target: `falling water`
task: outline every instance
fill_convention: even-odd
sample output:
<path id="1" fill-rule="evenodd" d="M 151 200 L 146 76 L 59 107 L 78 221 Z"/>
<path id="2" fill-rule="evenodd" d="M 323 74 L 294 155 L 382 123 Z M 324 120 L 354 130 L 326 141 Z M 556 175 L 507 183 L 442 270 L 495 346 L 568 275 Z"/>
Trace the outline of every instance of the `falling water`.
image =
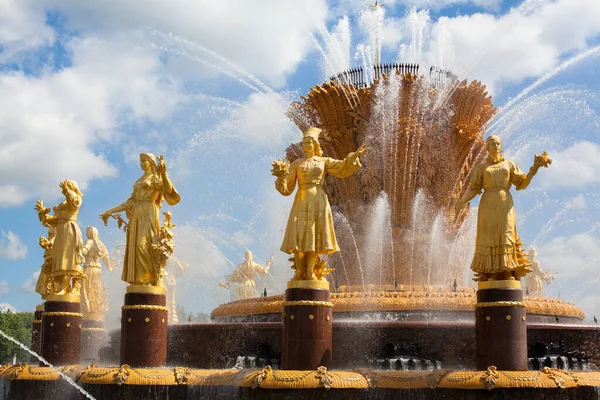
<path id="1" fill-rule="evenodd" d="M 17 345 L 35 357 L 43 363 L 47 365 L 59 374 L 64 380 L 77 389 L 81 393 L 89 399 L 91 400 L 95 400 L 95 398 L 81 387 L 74 382 L 71 378 L 62 372 L 57 368 L 35 352 L 31 350 L 26 346 L 1 330 L 0 331 L 0 335 L 6 339 Z"/>

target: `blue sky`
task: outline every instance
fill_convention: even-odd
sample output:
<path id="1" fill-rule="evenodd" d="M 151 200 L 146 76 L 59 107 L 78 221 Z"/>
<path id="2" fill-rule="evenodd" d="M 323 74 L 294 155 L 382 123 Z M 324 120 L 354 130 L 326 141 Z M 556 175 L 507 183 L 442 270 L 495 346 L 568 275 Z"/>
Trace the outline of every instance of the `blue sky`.
<path id="1" fill-rule="evenodd" d="M 368 38 L 361 28 L 361 12 L 369 9 L 367 1 L 263 1 L 259 2 L 155 1 L 138 2 L 54 0 L 0 0 L 0 231 L 0 303 L 8 303 L 20 310 L 31 310 L 40 300 L 30 287 L 43 259 L 37 240 L 45 233 L 32 208 L 39 197 L 52 206 L 60 200 L 59 180 L 76 179 L 84 190 L 84 203 L 79 216 L 80 226 L 97 225 L 102 240 L 112 249 L 124 242 L 124 234 L 114 226 L 102 227 L 97 215 L 127 199 L 139 174 L 138 153 L 146 151 L 165 155 L 174 182 L 183 199 L 173 210 L 178 256 L 191 264 L 178 287 L 178 301 L 189 311 L 208 312 L 230 296 L 215 284 L 241 260 L 245 248 L 253 250 L 259 262 L 276 255 L 271 275 L 260 284 L 273 293 L 280 292 L 289 274 L 285 256 L 277 250 L 291 200 L 275 193 L 269 170 L 271 160 L 283 156 L 287 145 L 298 140 L 299 132 L 285 116 L 287 105 L 329 75 L 316 44 L 328 48 L 324 31 L 333 32 L 347 14 L 350 27 L 349 64 L 355 67 L 356 46 Z M 598 220 L 600 168 L 598 75 L 600 64 L 596 48 L 600 43 L 600 5 L 594 0 L 570 0 L 513 2 L 497 0 L 395 0 L 384 2 L 383 61 L 417 62 L 449 68 L 462 78 L 480 80 L 488 86 L 495 105 L 501 107 L 539 79 L 576 56 L 588 55 L 550 77 L 505 111 L 507 118 L 494 125 L 494 131 L 505 138 L 506 155 L 527 169 L 534 153 L 547 149 L 555 161 L 551 169 L 541 171 L 529 190 L 515 196 L 522 226 L 518 226 L 527 246 L 535 243 L 543 267 L 558 272 L 557 280 L 546 293 L 580 304 L 588 314 L 600 312 L 600 303 L 595 288 L 599 257 Z M 117 272 L 105 274 L 112 311 L 118 310 L 124 286 Z M 422 46 L 414 41 L 423 26 Z"/>

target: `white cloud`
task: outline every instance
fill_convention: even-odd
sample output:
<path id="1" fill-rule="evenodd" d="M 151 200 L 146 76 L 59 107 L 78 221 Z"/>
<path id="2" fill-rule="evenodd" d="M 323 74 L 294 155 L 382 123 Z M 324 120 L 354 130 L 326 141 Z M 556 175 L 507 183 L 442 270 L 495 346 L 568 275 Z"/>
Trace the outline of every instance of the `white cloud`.
<path id="1" fill-rule="evenodd" d="M 430 63 L 451 69 L 462 77 L 466 72 L 470 78 L 482 80 L 493 91 L 496 86 L 503 82 L 517 82 L 527 77 L 537 77 L 550 70 L 558 64 L 561 55 L 573 50 L 585 48 L 589 40 L 599 35 L 600 27 L 597 22 L 600 18 L 600 2 L 581 0 L 560 0 L 546 3 L 527 13 L 521 13 L 516 8 L 501 17 L 480 13 L 452 18 L 442 17 L 432 26 L 432 40 L 425 56 Z M 440 55 L 449 41 L 455 50 L 453 59 L 440 60 Z"/>
<path id="2" fill-rule="evenodd" d="M 5 313 L 10 311 L 12 313 L 16 313 L 17 311 L 17 309 L 13 306 L 11 304 L 5 303 L 0 303 L 0 312 Z"/>
<path id="3" fill-rule="evenodd" d="M 0 234 L 0 259 L 16 260 L 25 258 L 27 255 L 27 247 L 21 240 L 18 235 L 9 230 L 8 232 L 2 231 Z"/>
<path id="4" fill-rule="evenodd" d="M 22 52 L 29 50 L 33 50 L 52 43 L 55 37 L 53 29 L 45 24 L 46 17 L 44 8 L 34 2 L 19 0 L 0 0 L 0 42 L 2 46 L 0 49 L 0 62 L 14 61 Z"/>
<path id="5" fill-rule="evenodd" d="M 586 314 L 596 313 L 597 301 L 589 302 L 591 298 L 598 299 L 597 288 L 600 282 L 597 272 L 597 266 L 600 259 L 600 238 L 591 232 L 577 234 L 570 237 L 557 237 L 541 246 L 537 247 L 538 257 L 543 270 L 547 269 L 557 273 L 555 282 L 546 291 L 546 295 L 557 296 L 560 290 L 561 299 L 574 303 L 583 308 Z"/>
<path id="6" fill-rule="evenodd" d="M 600 145 L 586 141 L 580 141 L 565 150 L 551 153 L 553 161 L 551 168 L 551 173 L 540 174 L 539 179 L 543 188 L 550 190 L 562 190 L 566 188 L 571 188 L 582 189 L 600 183 Z M 581 200 L 573 206 L 582 205 Z"/>
<path id="7" fill-rule="evenodd" d="M 35 271 L 37 272 L 32 273 L 21 285 L 20 287 L 21 291 L 28 292 L 35 292 L 35 288 L 38 278 L 40 274 L 40 271 Z"/>
<path id="8" fill-rule="evenodd" d="M 0 281 L 0 294 L 6 294 L 10 292 L 10 285 L 8 281 Z"/>
<path id="9" fill-rule="evenodd" d="M 146 0 L 142 8 L 135 2 L 110 1 L 106 2 L 84 2 L 69 0 L 46 0 L 47 7 L 59 10 L 67 16 L 67 27 L 83 32 L 98 31 L 107 32 L 128 31 L 150 27 L 184 37 L 216 52 L 254 74 L 276 85 L 284 84 L 286 75 L 294 71 L 312 45 L 309 33 L 326 21 L 327 7 L 323 0 L 310 0 L 299 2 L 284 2 L 276 0 L 267 0 L 258 2 L 177 0 L 169 2 L 158 0 Z"/>

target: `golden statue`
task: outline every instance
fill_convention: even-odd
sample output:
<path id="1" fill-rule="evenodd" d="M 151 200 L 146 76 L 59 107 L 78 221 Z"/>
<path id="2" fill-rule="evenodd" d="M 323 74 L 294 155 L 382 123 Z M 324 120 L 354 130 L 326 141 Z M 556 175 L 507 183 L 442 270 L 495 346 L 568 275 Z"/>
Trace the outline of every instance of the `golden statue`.
<path id="1" fill-rule="evenodd" d="M 167 261 L 163 278 L 164 285 L 167 291 L 167 302 L 169 323 L 179 323 L 179 320 L 177 312 L 176 295 L 175 296 L 177 282 L 176 281 L 176 276 L 182 276 L 189 266 L 186 262 L 178 260 L 176 257 L 172 256 Z"/>
<path id="2" fill-rule="evenodd" d="M 463 197 L 456 203 L 456 210 L 460 210 L 464 205 L 483 190 L 483 194 L 479 205 L 475 254 L 470 268 L 476 273 L 474 280 L 479 281 L 517 279 L 525 275 L 528 265 L 521 265 L 518 255 L 518 237 L 516 229 L 516 215 L 512 197 L 509 190 L 513 184 L 518 191 L 526 188 L 540 167 L 548 167 L 552 161 L 545 152 L 541 155 L 535 155 L 533 165 L 525 175 L 514 162 L 506 160 L 501 156 L 502 146 L 501 140 L 498 136 L 492 135 L 485 140 L 488 156 L 486 160 L 476 166 L 471 177 L 470 185 Z"/>
<path id="3" fill-rule="evenodd" d="M 83 254 L 85 258 L 84 267 L 84 272 L 87 277 L 82 286 L 81 299 L 82 311 L 87 314 L 91 314 L 102 315 L 106 308 L 106 298 L 101 277 L 101 266 L 100 261 L 102 261 L 106 268 L 110 271 L 112 270 L 108 251 L 104 243 L 99 240 L 97 227 L 88 226 L 86 232 L 87 239 L 83 247 Z"/>
<path id="4" fill-rule="evenodd" d="M 248 298 L 257 297 L 256 284 L 256 275 L 263 277 L 267 275 L 273 259 L 272 257 L 267 261 L 265 267 L 253 261 L 253 255 L 250 250 L 246 250 L 243 262 L 237 265 L 232 274 L 226 277 L 226 280 L 218 282 L 219 286 L 229 289 L 231 284 L 236 284 L 237 287 L 234 293 L 235 295 L 235 300 L 239 300 Z"/>
<path id="5" fill-rule="evenodd" d="M 82 203 L 82 195 L 76 182 L 72 180 L 65 180 L 58 185 L 66 199 L 52 209 L 55 215 L 49 216 L 50 208 L 45 208 L 43 201 L 38 200 L 35 208 L 38 212 L 38 216 L 43 225 L 55 227 L 54 241 L 51 247 L 52 266 L 50 272 L 49 294 L 62 295 L 79 295 L 81 282 L 85 277 L 80 265 L 83 261 L 83 244 L 81 231 L 77 223 L 77 216 Z"/>
<path id="6" fill-rule="evenodd" d="M 164 266 L 160 261 L 162 257 L 156 246 L 160 246 L 160 230 L 159 211 L 164 199 L 171 206 L 177 204 L 180 200 L 180 196 L 175 189 L 168 176 L 166 169 L 166 164 L 161 156 L 157 158 L 152 154 L 143 152 L 140 156 L 140 165 L 144 173 L 134 184 L 132 196 L 123 203 L 99 215 L 106 225 L 110 217 L 116 218 L 121 226 L 122 220 L 118 212 L 125 211 L 128 222 L 125 226 L 126 234 L 126 247 L 123 264 L 122 280 L 127 282 L 131 285 L 141 285 L 160 286 L 162 282 L 161 272 Z"/>
<path id="7" fill-rule="evenodd" d="M 529 254 L 529 260 L 530 258 L 532 272 L 527 276 L 527 291 L 529 295 L 534 296 L 539 296 L 543 295 L 543 282 L 549 285 L 554 281 L 555 277 L 550 270 L 542 271 L 541 267 L 541 263 L 537 259 L 537 252 L 535 248 L 531 248 Z"/>
<path id="8" fill-rule="evenodd" d="M 52 269 L 52 246 L 53 246 L 56 229 L 52 226 L 48 226 L 48 237 L 40 236 L 38 245 L 44 249 L 44 262 L 42 265 L 36 284 L 35 291 L 40 294 L 43 300 L 45 300 L 47 294 L 51 293 L 51 282 L 50 277 Z"/>
<path id="9" fill-rule="evenodd" d="M 314 270 L 319 254 L 329 255 L 340 250 L 335 235 L 333 223 L 333 217 L 327 196 L 322 185 L 327 173 L 338 178 L 350 177 L 361 167 L 359 157 L 366 152 L 367 148 L 361 145 L 357 151 L 351 153 L 343 160 L 338 160 L 322 156 L 322 151 L 318 140 L 321 129 L 312 127 L 303 132 L 302 146 L 305 157 L 295 160 L 290 164 L 284 160 L 278 160 L 273 162 L 272 174 L 277 177 L 275 184 L 276 189 L 284 196 L 288 196 L 293 193 L 297 180 L 298 188 L 289 217 L 281 249 L 285 253 L 294 254 L 294 267 L 296 271 L 292 280 L 323 280 L 325 275 L 321 275 L 320 279 L 315 275 Z"/>

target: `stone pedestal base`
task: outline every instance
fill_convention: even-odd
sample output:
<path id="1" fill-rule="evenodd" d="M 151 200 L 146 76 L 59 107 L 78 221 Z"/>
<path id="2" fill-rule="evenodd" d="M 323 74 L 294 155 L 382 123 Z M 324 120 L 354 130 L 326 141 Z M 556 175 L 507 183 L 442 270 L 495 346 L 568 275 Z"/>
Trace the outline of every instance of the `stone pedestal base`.
<path id="1" fill-rule="evenodd" d="M 281 370 L 314 370 L 321 366 L 329 367 L 332 359 L 332 304 L 330 300 L 330 293 L 327 281 L 290 281 L 286 290 L 282 316 L 283 324 L 283 341 Z"/>
<path id="2" fill-rule="evenodd" d="M 42 357 L 55 366 L 74 365 L 79 364 L 80 358 L 80 339 L 82 319 L 80 308 L 79 296 L 67 295 L 64 296 L 54 295 L 52 296 L 47 296 L 42 317 L 42 341 L 41 345 L 42 349 Z"/>
<path id="3" fill-rule="evenodd" d="M 88 365 L 93 363 L 98 362 L 98 352 L 100 348 L 104 346 L 106 334 L 104 322 L 101 315 L 100 318 L 88 318 L 88 315 L 84 315 L 81 332 L 81 358 L 82 364 Z"/>
<path id="4" fill-rule="evenodd" d="M 520 281 L 507 280 L 505 281 L 492 281 L 480 282 L 478 287 L 476 309 L 476 365 L 478 370 L 485 370 L 492 365 L 496 366 L 498 370 L 526 371 L 528 367 L 527 350 L 527 334 L 526 313 Z"/>
<path id="5" fill-rule="evenodd" d="M 41 355 L 41 332 L 42 328 L 41 321 L 44 308 L 43 304 L 36 307 L 34 314 L 34 318 L 32 324 L 31 346 L 31 350 Z M 30 355 L 30 363 L 36 363 L 39 361 L 36 356 Z"/>
<path id="6" fill-rule="evenodd" d="M 144 286 L 128 286 L 125 298 L 125 304 L 122 308 L 121 327 L 120 365 L 127 364 L 133 367 L 157 367 L 166 365 L 167 347 L 168 317 L 164 288 Z"/>

